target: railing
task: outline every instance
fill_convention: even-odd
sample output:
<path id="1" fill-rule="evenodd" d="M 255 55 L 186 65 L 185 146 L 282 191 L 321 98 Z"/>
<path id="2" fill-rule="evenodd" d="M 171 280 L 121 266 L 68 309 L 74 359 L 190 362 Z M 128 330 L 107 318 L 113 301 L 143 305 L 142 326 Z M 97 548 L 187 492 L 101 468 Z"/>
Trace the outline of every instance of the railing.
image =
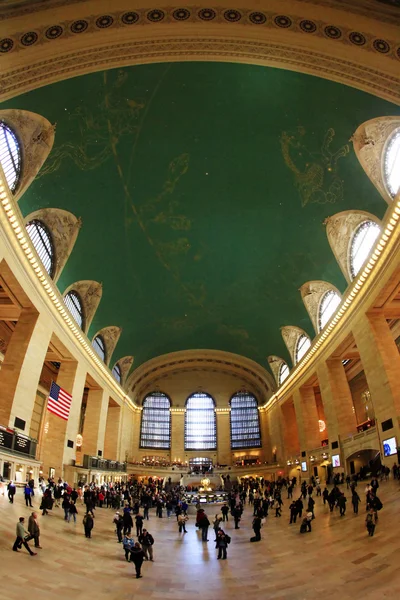
<path id="1" fill-rule="evenodd" d="M 377 433 L 376 426 L 375 427 L 371 427 L 361 432 L 347 438 L 342 439 L 342 443 L 344 444 L 348 444 L 354 441 L 359 440 L 365 437 L 373 435 Z"/>
<path id="2" fill-rule="evenodd" d="M 127 472 L 127 462 L 122 463 L 115 461 L 100 458 L 87 455 L 83 455 L 83 468 L 90 469 L 95 469 L 101 471 L 108 471 Z"/>
<path id="3" fill-rule="evenodd" d="M 23 434 L 17 431 L 0 425 L 0 450 L 1 450 L 16 456 L 34 458 L 36 457 L 37 440 Z"/>

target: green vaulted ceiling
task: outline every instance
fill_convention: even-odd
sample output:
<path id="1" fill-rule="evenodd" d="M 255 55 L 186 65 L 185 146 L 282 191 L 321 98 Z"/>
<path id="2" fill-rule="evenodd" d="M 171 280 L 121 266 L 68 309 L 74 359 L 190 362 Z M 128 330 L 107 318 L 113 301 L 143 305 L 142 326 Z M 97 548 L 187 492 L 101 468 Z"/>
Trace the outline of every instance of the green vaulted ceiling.
<path id="1" fill-rule="evenodd" d="M 36 112 L 57 124 L 54 148 L 37 178 L 19 202 L 24 215 L 43 207 L 59 207 L 82 217 L 83 224 L 76 245 L 58 283 L 61 291 L 78 279 L 91 279 L 103 282 L 103 296 L 89 333 L 90 338 L 103 326 L 116 325 L 124 328 L 112 360 L 133 353 L 136 366 L 151 358 L 171 351 L 206 348 L 225 350 L 244 355 L 266 366 L 269 353 L 289 357 L 280 334 L 280 326 L 297 324 L 313 336 L 312 327 L 298 290 L 308 280 L 321 279 L 333 283 L 342 291 L 347 287 L 328 243 L 323 222 L 326 217 L 349 208 L 367 210 L 382 218 L 386 205 L 364 173 L 348 140 L 361 122 L 378 116 L 398 114 L 398 108 L 366 93 L 311 76 L 264 67 L 235 64 L 188 62 L 138 66 L 87 75 L 45 87 L 3 103 L 2 108 L 19 108 Z"/>

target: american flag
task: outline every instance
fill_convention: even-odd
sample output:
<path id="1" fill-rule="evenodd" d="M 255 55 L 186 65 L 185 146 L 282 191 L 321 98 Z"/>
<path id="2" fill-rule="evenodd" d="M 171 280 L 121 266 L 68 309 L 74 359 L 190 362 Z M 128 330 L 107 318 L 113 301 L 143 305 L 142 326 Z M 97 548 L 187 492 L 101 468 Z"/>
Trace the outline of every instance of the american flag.
<path id="1" fill-rule="evenodd" d="M 64 390 L 54 382 L 52 382 L 50 392 L 48 399 L 47 409 L 54 414 L 60 417 L 65 420 L 68 420 L 72 398 L 70 394 Z"/>

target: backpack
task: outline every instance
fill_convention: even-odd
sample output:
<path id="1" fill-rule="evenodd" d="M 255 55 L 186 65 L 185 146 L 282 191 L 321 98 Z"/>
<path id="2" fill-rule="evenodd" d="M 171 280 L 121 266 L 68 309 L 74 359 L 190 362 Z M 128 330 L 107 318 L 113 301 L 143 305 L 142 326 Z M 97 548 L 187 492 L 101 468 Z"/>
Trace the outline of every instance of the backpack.
<path id="1" fill-rule="evenodd" d="M 228 545 L 231 541 L 231 537 L 227 534 L 225 534 L 225 540 Z"/>
<path id="2" fill-rule="evenodd" d="M 380 511 L 383 507 L 383 505 L 379 498 L 376 498 L 375 501 L 375 507 L 377 511 Z"/>

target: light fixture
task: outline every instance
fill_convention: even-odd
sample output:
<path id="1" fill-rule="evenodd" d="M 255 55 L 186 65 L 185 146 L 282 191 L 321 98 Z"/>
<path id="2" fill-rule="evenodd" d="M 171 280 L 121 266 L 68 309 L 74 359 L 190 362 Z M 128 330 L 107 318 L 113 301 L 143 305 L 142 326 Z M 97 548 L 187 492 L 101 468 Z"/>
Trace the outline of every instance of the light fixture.
<path id="1" fill-rule="evenodd" d="M 326 429 L 326 425 L 324 421 L 320 419 L 318 422 L 319 426 L 319 429 L 320 433 L 324 432 Z"/>

